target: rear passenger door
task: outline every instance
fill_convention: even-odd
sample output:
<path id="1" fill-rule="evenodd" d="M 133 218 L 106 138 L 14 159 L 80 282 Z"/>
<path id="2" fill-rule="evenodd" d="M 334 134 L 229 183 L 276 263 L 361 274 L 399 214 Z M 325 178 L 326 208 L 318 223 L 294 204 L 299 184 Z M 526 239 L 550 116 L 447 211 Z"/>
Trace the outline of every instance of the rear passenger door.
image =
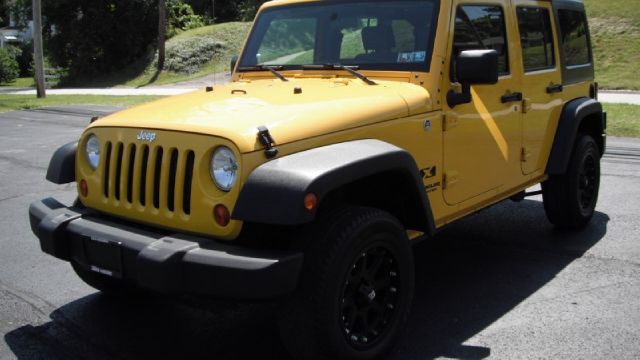
<path id="1" fill-rule="evenodd" d="M 519 41 L 522 52 L 518 60 L 523 72 L 522 80 L 523 104 L 523 145 L 521 157 L 522 170 L 523 174 L 528 175 L 537 172 L 543 173 L 551 144 L 563 104 L 561 95 L 563 90 L 555 25 L 551 1 L 511 0 L 518 25 Z"/>

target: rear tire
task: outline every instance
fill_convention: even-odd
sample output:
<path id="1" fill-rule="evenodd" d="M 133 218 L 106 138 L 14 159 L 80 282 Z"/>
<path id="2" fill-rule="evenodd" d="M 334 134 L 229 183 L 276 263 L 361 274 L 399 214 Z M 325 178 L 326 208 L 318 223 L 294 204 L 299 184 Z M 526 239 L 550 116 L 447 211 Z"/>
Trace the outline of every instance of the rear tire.
<path id="1" fill-rule="evenodd" d="M 414 289 L 414 268 L 411 247 L 403 227 L 398 220 L 386 212 L 371 208 L 351 207 L 324 218 L 307 229 L 304 266 L 297 293 L 282 306 L 279 322 L 283 342 L 295 359 L 381 359 L 393 349 L 408 317 Z"/>
<path id="2" fill-rule="evenodd" d="M 552 176 L 542 184 L 544 206 L 547 217 L 556 227 L 563 229 L 577 229 L 585 227 L 590 221 L 594 213 L 598 197 L 600 180 L 600 151 L 592 136 L 581 134 L 577 139 L 567 170 L 565 174 Z"/>

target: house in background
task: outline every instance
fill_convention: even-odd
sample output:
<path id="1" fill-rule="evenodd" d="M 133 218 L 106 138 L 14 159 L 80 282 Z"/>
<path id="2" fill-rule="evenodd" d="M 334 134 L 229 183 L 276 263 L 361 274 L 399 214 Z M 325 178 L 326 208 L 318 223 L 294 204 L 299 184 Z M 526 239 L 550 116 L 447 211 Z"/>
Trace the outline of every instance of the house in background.
<path id="1" fill-rule="evenodd" d="M 10 44 L 14 44 L 29 41 L 33 39 L 33 22 L 29 21 L 26 29 L 22 29 L 16 26 L 16 23 L 12 16 L 10 16 L 9 27 L 0 28 L 0 48 L 3 48 Z"/>

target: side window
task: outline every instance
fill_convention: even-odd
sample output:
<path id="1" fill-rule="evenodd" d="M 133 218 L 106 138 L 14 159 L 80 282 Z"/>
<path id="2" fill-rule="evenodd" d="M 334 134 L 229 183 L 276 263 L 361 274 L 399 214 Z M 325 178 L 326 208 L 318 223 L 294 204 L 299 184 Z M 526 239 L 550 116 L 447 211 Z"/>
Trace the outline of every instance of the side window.
<path id="1" fill-rule="evenodd" d="M 517 10 L 517 15 L 523 56 L 524 68 L 526 72 L 551 68 L 555 68 L 555 59 L 554 46 L 549 12 L 546 8 L 528 7 L 519 7 Z"/>
<path id="2" fill-rule="evenodd" d="M 456 81 L 455 76 L 455 61 L 460 52 L 467 50 L 490 49 L 497 50 L 499 57 L 499 73 L 502 75 L 509 74 L 509 62 L 504 15 L 502 8 L 498 6 L 482 5 L 464 5 L 458 7 L 456 15 L 451 72 L 450 76 L 452 81 Z"/>
<path id="3" fill-rule="evenodd" d="M 566 66 L 570 66 L 583 65 L 591 63 L 589 49 L 587 28 L 585 14 L 582 12 L 570 10 L 559 10 L 558 12 L 562 38 L 562 49 Z"/>

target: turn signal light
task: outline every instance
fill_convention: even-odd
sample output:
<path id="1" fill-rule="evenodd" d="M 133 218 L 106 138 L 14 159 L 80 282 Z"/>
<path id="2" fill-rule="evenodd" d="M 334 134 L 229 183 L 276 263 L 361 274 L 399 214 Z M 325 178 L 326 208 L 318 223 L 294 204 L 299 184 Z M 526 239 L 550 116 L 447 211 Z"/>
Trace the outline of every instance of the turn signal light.
<path id="1" fill-rule="evenodd" d="M 86 198 L 88 195 L 89 191 L 87 182 L 83 179 L 80 183 L 80 191 L 82 196 Z"/>
<path id="2" fill-rule="evenodd" d="M 215 206 L 214 211 L 214 217 L 217 224 L 223 227 L 227 226 L 229 224 L 230 220 L 230 213 L 227 207 L 221 204 L 219 204 Z"/>
<path id="3" fill-rule="evenodd" d="M 304 201 L 304 207 L 309 211 L 311 211 L 315 209 L 317 205 L 318 201 L 317 197 L 314 193 L 310 193 L 305 196 Z"/>

